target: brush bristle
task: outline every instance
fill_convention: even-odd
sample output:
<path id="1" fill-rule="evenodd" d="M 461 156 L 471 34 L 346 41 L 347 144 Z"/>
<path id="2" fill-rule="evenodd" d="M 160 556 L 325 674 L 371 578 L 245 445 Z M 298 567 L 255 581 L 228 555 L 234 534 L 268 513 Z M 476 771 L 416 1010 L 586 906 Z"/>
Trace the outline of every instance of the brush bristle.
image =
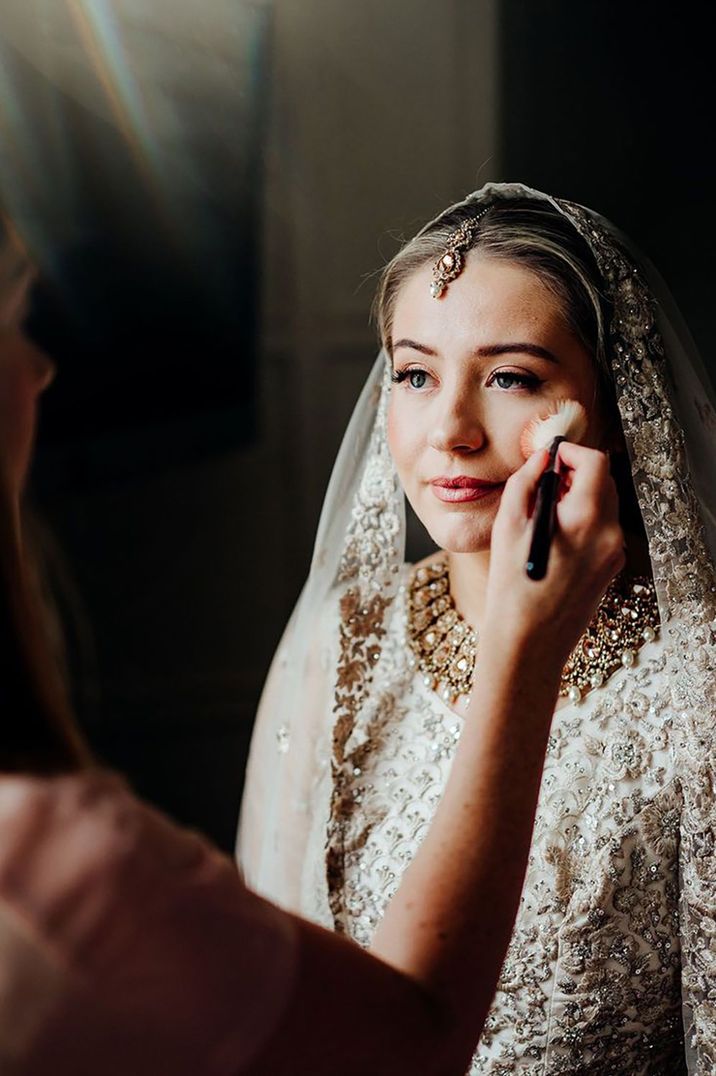
<path id="1" fill-rule="evenodd" d="M 588 422 L 586 410 L 577 400 L 563 399 L 553 402 L 549 414 L 534 418 L 525 426 L 520 439 L 520 446 L 523 457 L 527 459 L 536 451 L 549 445 L 556 436 L 562 436 L 569 441 L 578 443 L 585 434 Z"/>

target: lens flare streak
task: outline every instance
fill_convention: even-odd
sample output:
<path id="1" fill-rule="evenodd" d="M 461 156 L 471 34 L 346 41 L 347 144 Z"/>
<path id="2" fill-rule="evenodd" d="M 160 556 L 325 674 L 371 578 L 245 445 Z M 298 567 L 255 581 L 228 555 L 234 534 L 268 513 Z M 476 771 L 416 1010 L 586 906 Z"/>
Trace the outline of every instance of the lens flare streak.
<path id="1" fill-rule="evenodd" d="M 65 0 L 66 6 L 97 78 L 103 90 L 115 122 L 126 143 L 138 170 L 159 204 L 161 204 L 156 179 L 157 161 L 153 158 L 156 144 L 139 88 L 130 67 L 119 27 L 107 0 Z"/>

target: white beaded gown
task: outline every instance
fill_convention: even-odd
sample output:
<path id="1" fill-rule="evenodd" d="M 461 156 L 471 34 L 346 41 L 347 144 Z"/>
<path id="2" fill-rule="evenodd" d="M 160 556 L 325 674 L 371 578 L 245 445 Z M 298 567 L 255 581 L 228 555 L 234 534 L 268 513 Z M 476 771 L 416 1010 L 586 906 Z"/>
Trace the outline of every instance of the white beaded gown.
<path id="1" fill-rule="evenodd" d="M 658 639 L 643 646 L 633 667 L 618 672 L 581 701 L 558 708 L 552 726 L 527 877 L 513 939 L 471 1073 L 508 1074 L 677 1074 L 684 1071 L 679 952 L 677 847 L 682 799 L 674 765 L 674 732 L 663 642 Z M 373 678 L 371 696 L 344 747 L 351 778 L 342 784 L 340 817 L 331 829 L 329 852 L 342 848 L 327 876 L 326 813 L 317 812 L 307 852 L 300 911 L 329 927 L 337 923 L 362 945 L 369 944 L 380 917 L 427 830 L 446 784 L 463 721 L 424 680 L 414 663 L 408 637 L 409 572 L 405 568 Z M 323 785 L 314 802 L 325 804 L 335 790 L 328 765 L 323 766 Z"/>

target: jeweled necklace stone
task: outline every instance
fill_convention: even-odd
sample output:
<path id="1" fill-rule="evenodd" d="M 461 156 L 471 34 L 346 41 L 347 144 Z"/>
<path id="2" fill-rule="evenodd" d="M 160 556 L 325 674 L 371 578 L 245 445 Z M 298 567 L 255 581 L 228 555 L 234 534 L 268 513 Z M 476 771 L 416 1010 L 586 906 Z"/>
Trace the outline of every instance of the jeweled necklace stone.
<path id="1" fill-rule="evenodd" d="M 630 576 L 622 573 L 613 580 L 601 601 L 591 622 L 565 665 L 561 680 L 560 695 L 578 703 L 589 691 L 600 688 L 617 669 L 633 667 L 641 646 L 655 639 L 659 626 L 658 606 L 653 583 L 647 576 Z M 409 641 L 425 683 L 452 704 L 470 693 L 477 646 L 477 635 L 458 612 L 450 592 L 448 562 L 441 559 L 414 571 L 409 586 Z"/>

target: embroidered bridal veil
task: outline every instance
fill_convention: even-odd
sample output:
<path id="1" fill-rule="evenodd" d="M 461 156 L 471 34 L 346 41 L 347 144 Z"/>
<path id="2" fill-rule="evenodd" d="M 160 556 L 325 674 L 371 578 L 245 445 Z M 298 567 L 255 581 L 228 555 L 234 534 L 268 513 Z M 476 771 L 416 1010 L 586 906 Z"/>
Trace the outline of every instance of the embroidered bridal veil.
<path id="1" fill-rule="evenodd" d="M 614 226 L 588 209 L 517 184 L 488 184 L 460 204 L 476 208 L 515 198 L 548 203 L 567 218 L 592 249 L 614 314 L 608 333 L 612 375 L 637 498 L 647 535 L 662 629 L 669 642 L 669 679 L 677 727 L 678 773 L 684 804 L 680 822 L 680 921 L 684 1022 L 689 1072 L 716 1072 L 716 572 L 716 412 L 712 390 L 685 324 L 655 269 Z M 386 444 L 386 408 L 391 385 L 387 357 L 380 353 L 344 437 L 324 503 L 309 577 L 273 662 L 260 707 L 249 760 L 237 851 L 248 883 L 287 908 L 300 909 L 309 842 L 325 842 L 325 924 L 341 929 L 340 910 L 332 899 L 331 875 L 339 871 L 342 853 L 341 802 L 367 732 L 372 669 L 380 658 L 386 612 L 394 599 L 405 548 L 404 498 Z M 390 706 L 389 692 L 382 685 L 381 707 Z"/>

